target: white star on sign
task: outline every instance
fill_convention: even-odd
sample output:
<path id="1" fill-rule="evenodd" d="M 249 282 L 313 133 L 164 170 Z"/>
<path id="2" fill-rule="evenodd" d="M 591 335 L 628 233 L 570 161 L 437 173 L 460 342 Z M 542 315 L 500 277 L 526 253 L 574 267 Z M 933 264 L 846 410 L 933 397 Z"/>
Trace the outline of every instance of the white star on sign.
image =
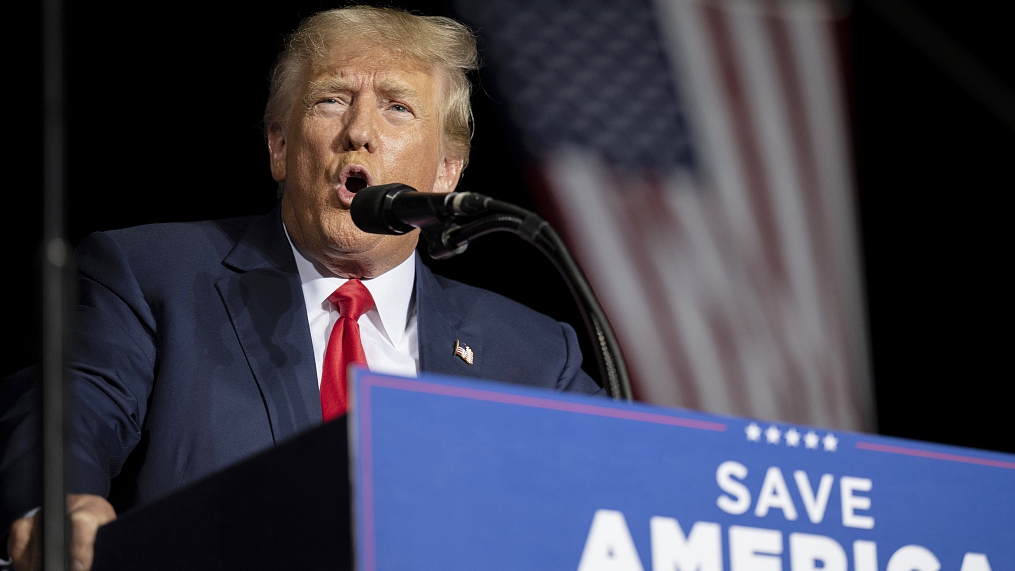
<path id="1" fill-rule="evenodd" d="M 762 432 L 759 426 L 754 422 L 753 422 L 747 426 L 745 430 L 748 440 L 756 442 L 759 441 Z"/>
<path id="2" fill-rule="evenodd" d="M 838 442 L 837 438 L 831 433 L 829 433 L 823 438 L 824 451 L 836 451 Z"/>
<path id="3" fill-rule="evenodd" d="M 781 432 L 775 425 L 771 425 L 765 432 L 767 442 L 771 444 L 777 444 L 781 437 Z"/>
<path id="4" fill-rule="evenodd" d="M 815 432 L 811 430 L 804 436 L 804 440 L 806 448 L 811 449 L 817 449 L 819 441 L 819 438 Z"/>
<path id="5" fill-rule="evenodd" d="M 798 447 L 801 437 L 800 433 L 794 428 L 792 428 L 785 433 L 785 440 L 787 445 L 793 447 Z"/>

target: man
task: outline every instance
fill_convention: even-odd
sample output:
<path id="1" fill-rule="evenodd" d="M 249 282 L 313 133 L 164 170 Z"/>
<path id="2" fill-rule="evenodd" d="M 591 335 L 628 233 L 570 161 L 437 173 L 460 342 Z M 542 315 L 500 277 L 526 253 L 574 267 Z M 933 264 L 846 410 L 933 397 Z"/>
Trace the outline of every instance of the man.
<path id="1" fill-rule="evenodd" d="M 582 370 L 574 330 L 496 295 L 434 276 L 415 259 L 416 232 L 397 237 L 365 234 L 353 226 L 348 209 L 357 191 L 366 186 L 400 181 L 424 192 L 452 192 L 468 159 L 470 130 L 469 85 L 464 73 L 478 66 L 474 38 L 466 28 L 449 19 L 420 17 L 393 10 L 355 7 L 321 13 L 305 21 L 289 40 L 276 65 L 265 117 L 271 172 L 280 185 L 281 205 L 266 217 L 199 223 L 154 225 L 92 235 L 78 249 L 80 300 L 71 347 L 72 393 L 77 401 L 71 441 L 74 471 L 68 505 L 72 523 L 74 569 L 89 569 L 96 528 L 116 518 L 116 511 L 147 502 L 316 425 L 329 415 L 325 394 L 332 381 L 328 341 L 340 313 L 331 295 L 341 286 L 359 279 L 374 306 L 357 320 L 366 361 L 371 369 L 413 375 L 421 371 L 492 379 L 590 393 L 602 392 Z M 14 522 L 7 545 L 16 568 L 34 568 L 37 517 L 30 515 Z M 3 482 L 27 462 L 10 451 L 30 436 L 31 422 L 6 414 Z M 33 502 L 28 492 L 3 510 L 24 515 Z M 471 348 L 468 359 L 455 353 L 458 346 Z"/>

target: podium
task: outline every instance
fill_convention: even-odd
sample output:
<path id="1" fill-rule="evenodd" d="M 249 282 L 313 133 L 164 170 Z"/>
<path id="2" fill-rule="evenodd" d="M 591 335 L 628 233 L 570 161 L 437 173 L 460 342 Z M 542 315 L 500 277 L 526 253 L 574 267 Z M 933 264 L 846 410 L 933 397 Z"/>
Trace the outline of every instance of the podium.
<path id="1" fill-rule="evenodd" d="M 350 498 L 347 425 L 344 417 L 295 437 L 275 448 L 226 469 L 152 503 L 119 515 L 118 519 L 98 530 L 93 571 L 134 570 L 249 570 L 253 569 L 332 570 L 352 569 Z"/>
<path id="2" fill-rule="evenodd" d="M 809 427 L 697 413 L 503 385 L 438 377 L 407 379 L 361 372 L 354 380 L 350 424 L 330 423 L 100 528 L 95 569 L 223 569 L 259 567 L 297 569 L 576 569 L 742 571 L 998 571 L 1015 567 L 1015 456 Z"/>

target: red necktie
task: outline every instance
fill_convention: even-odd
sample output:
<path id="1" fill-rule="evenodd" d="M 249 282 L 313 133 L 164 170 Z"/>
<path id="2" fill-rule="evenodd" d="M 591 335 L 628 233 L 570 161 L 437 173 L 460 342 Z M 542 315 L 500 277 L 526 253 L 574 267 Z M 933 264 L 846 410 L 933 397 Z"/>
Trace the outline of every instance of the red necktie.
<path id="1" fill-rule="evenodd" d="M 361 341 L 359 326 L 357 322 L 360 316 L 373 307 L 375 303 L 370 293 L 359 280 L 351 279 L 340 287 L 327 299 L 339 308 L 340 316 L 333 328 L 325 354 L 320 392 L 323 420 L 326 422 L 345 414 L 347 410 L 347 372 L 350 364 L 366 365 L 366 360 Z"/>

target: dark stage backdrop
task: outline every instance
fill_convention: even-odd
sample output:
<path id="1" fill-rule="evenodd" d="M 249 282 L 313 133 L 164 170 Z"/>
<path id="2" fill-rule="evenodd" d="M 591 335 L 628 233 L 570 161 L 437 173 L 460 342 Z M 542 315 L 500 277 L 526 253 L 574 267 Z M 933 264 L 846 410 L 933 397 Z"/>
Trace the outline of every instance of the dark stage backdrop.
<path id="1" fill-rule="evenodd" d="M 854 7 L 846 40 L 852 47 L 850 67 L 873 360 L 880 430 L 886 434 L 1015 452 L 1015 434 L 1002 420 L 1012 374 L 1008 366 L 1011 287 L 1001 271 L 1011 264 L 1005 195 L 1015 189 L 1015 178 L 1009 166 L 1015 156 L 1015 133 L 993 117 L 875 13 L 861 4 Z M 194 220 L 263 213 L 275 203 L 275 185 L 270 176 L 260 122 L 267 93 L 267 72 L 283 40 L 302 18 L 332 4 L 302 0 L 269 7 L 228 9 L 218 3 L 183 1 L 155 6 L 112 2 L 102 6 L 68 3 L 66 30 L 67 81 L 68 237 L 74 244 L 90 232 L 152 222 Z M 41 102 L 38 6 L 26 3 L 13 7 L 5 39 L 8 128 L 3 236 L 5 247 L 3 320 L 9 327 L 0 374 L 6 375 L 39 359 L 39 281 L 36 258 L 41 236 Z M 473 244 L 463 257 L 432 264 L 439 273 L 500 292 L 583 329 L 567 291 L 551 266 L 531 247 L 510 236 L 493 236 Z M 481 73 L 474 102 L 477 126 L 472 162 L 459 189 L 480 192 L 536 209 L 526 189 L 527 169 L 503 115 L 504 104 L 485 92 Z M 1015 51 L 998 9 L 980 0 L 957 7 L 944 1 L 920 3 L 927 14 L 1010 85 L 1015 85 L 1006 57 Z M 428 14 L 450 14 L 443 1 L 393 3 Z"/>

